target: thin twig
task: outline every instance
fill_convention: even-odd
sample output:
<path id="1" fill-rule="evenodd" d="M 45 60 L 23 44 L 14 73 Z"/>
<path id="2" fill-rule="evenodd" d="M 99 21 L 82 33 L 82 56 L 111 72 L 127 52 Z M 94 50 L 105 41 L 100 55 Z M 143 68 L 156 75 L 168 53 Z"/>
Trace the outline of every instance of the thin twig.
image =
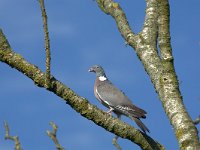
<path id="1" fill-rule="evenodd" d="M 59 141 L 58 141 L 56 136 L 58 127 L 57 126 L 54 122 L 50 122 L 51 127 L 52 125 L 53 131 L 54 132 L 52 132 L 48 130 L 46 131 L 48 135 L 52 140 L 55 144 L 57 149 L 60 150 L 64 150 L 64 149 L 59 143 Z"/>
<path id="2" fill-rule="evenodd" d="M 117 142 L 118 136 L 115 136 L 113 139 L 112 144 L 118 149 L 116 150 L 121 150 L 121 148 L 119 144 Z"/>
<path id="3" fill-rule="evenodd" d="M 51 75 L 50 68 L 51 70 L 50 65 L 51 58 L 50 47 L 50 42 L 48 28 L 47 17 L 45 7 L 44 0 L 39 0 L 40 5 L 42 14 L 43 24 L 44 33 L 45 39 L 45 44 L 46 60 L 46 78 L 45 82 L 46 88 L 50 88 L 50 79 Z"/>
<path id="4" fill-rule="evenodd" d="M 200 123 L 200 116 L 199 114 L 198 118 L 197 118 L 193 121 L 195 125 L 196 125 Z"/>
<path id="5" fill-rule="evenodd" d="M 14 141 L 15 143 L 15 150 L 22 150 L 18 136 L 11 136 L 9 132 L 9 127 L 7 122 L 5 120 L 4 124 L 6 133 L 5 136 L 5 140 L 9 140 L 7 139 Z"/>

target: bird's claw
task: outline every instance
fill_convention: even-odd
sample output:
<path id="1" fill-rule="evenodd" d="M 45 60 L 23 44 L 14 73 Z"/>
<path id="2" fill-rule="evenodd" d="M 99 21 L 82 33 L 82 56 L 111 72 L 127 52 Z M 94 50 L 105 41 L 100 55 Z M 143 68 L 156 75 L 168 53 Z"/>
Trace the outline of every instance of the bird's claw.
<path id="1" fill-rule="evenodd" d="M 110 115 L 112 115 L 112 111 L 115 109 L 111 108 L 110 107 L 109 111 L 106 112 Z"/>

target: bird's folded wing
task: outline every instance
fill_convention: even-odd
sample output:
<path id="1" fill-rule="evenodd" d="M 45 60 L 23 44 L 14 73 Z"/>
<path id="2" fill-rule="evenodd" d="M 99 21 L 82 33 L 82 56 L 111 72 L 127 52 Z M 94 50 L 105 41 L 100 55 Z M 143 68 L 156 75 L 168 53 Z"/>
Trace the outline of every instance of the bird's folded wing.
<path id="1" fill-rule="evenodd" d="M 97 86 L 97 91 L 96 91 L 98 95 L 103 101 L 107 103 L 112 107 L 118 110 L 124 111 L 122 113 L 128 112 L 131 115 L 135 117 L 139 117 L 145 118 L 146 111 L 143 111 L 145 110 L 139 108 L 131 103 L 131 102 L 125 94 L 114 86 L 110 81 L 109 81 L 100 82 L 102 83 Z M 126 113 L 125 115 L 127 115 Z"/>

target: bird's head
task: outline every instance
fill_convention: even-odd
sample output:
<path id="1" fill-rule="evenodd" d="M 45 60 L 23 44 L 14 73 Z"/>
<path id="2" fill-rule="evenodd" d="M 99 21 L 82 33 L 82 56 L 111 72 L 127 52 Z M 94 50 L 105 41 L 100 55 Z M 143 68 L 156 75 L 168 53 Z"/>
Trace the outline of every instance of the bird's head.
<path id="1" fill-rule="evenodd" d="M 102 76 L 106 77 L 104 70 L 100 65 L 95 65 L 93 66 L 87 71 L 96 73 L 97 78 L 98 77 Z"/>

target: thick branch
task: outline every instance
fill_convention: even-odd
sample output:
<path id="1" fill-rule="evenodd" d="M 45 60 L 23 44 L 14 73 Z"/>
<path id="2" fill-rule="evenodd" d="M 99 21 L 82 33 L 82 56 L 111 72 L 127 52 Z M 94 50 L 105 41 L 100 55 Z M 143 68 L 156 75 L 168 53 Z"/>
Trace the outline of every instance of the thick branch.
<path id="1" fill-rule="evenodd" d="M 167 60 L 169 61 L 173 60 L 172 51 L 170 40 L 170 30 L 169 26 L 170 22 L 170 15 L 169 4 L 168 0 L 159 0 L 158 6 L 159 10 L 158 25 L 158 44 L 160 49 L 161 57 L 163 60 Z"/>
<path id="2" fill-rule="evenodd" d="M 111 0 L 96 0 L 98 4 L 98 5 L 101 9 L 103 11 L 107 14 L 111 15 L 115 20 L 117 24 L 118 29 L 122 36 L 125 40 L 127 44 L 131 45 L 135 45 L 134 40 L 131 40 L 135 38 L 135 34 L 132 32 L 128 22 L 126 18 L 125 14 L 122 10 L 119 4 L 115 2 L 114 2 Z"/>
<path id="3" fill-rule="evenodd" d="M 147 135 L 142 133 L 129 125 L 119 120 L 114 118 L 107 114 L 88 102 L 87 100 L 79 96 L 69 88 L 53 77 L 51 77 L 50 88 L 47 89 L 63 99 L 64 100 L 75 110 L 83 116 L 88 119 L 92 121 L 99 126 L 103 127 L 105 129 L 110 132 L 115 134 L 120 137 L 128 139 L 140 146 L 143 149 L 149 150 L 154 149 L 152 150 L 159 149 L 164 149 L 162 145 L 157 142 Z M 24 58 L 12 51 L 11 47 L 10 47 L 8 42 L 3 34 L 1 30 L 0 31 L 0 61 L 1 61 L 16 69 L 34 81 L 35 84 L 40 87 L 45 87 L 45 74 L 35 66 L 26 61 Z"/>
<path id="4" fill-rule="evenodd" d="M 136 53 L 143 64 L 145 69 L 150 76 L 154 76 L 154 78 L 150 78 L 154 84 L 157 84 L 159 80 L 160 69 L 162 64 L 161 63 L 157 50 L 155 42 L 153 44 L 149 41 L 149 38 L 154 40 L 157 34 L 155 30 L 157 27 L 156 25 L 152 25 L 153 23 L 156 24 L 155 20 L 158 16 L 156 14 L 154 19 L 153 17 L 152 19 L 153 15 L 151 15 L 156 13 L 157 10 L 156 5 L 154 0 L 149 2 L 148 3 L 148 11 L 147 9 L 148 14 L 146 14 L 146 21 L 143 28 L 144 28 L 142 32 L 137 35 L 134 34 L 131 30 L 131 28 L 128 22 L 124 12 L 118 3 L 113 2 L 113 0 L 97 0 L 98 6 L 108 14 L 112 16 L 115 20 L 120 33 L 121 33 L 122 37 L 126 40 L 129 45 L 135 49 Z M 154 33 L 154 34 L 150 36 L 150 33 Z M 154 30 L 155 31 L 150 31 L 150 29 Z M 159 76 L 155 76 L 156 73 Z M 150 25 L 146 23 L 151 23 Z M 148 41 L 147 39 L 148 36 Z"/>
<path id="5" fill-rule="evenodd" d="M 45 44 L 46 60 L 46 77 L 45 84 L 46 88 L 49 88 L 50 84 L 50 79 L 51 75 L 50 68 L 51 55 L 50 50 L 50 42 L 48 29 L 47 18 L 45 7 L 44 0 L 39 0 L 40 5 L 42 14 L 43 24 L 44 33 L 45 39 Z"/>
<path id="6" fill-rule="evenodd" d="M 179 88 L 179 84 L 174 67 L 174 63 L 172 54 L 172 50 L 170 40 L 170 33 L 169 24 L 170 20 L 169 16 L 170 16 L 169 4 L 168 0 L 159 0 L 158 4 L 159 8 L 159 14 L 158 25 L 159 27 L 158 42 L 160 50 L 162 62 L 162 75 L 161 73 L 159 88 L 157 86 L 156 88 L 159 94 L 159 96 L 161 100 L 166 113 L 167 114 L 170 121 L 173 126 L 177 139 L 179 143 L 180 149 L 200 149 L 200 145 L 199 141 L 198 132 L 191 118 L 187 112 L 185 107 L 183 103 L 183 99 L 180 92 Z"/>
<path id="7" fill-rule="evenodd" d="M 183 103 L 181 94 L 179 90 L 179 86 L 177 77 L 175 71 L 173 61 L 173 57 L 171 51 L 170 39 L 169 24 L 169 4 L 168 0 L 146 0 L 147 6 L 146 17 L 142 33 L 137 35 L 133 34 L 130 30 L 126 17 L 118 3 L 115 8 L 113 0 L 97 0 L 101 10 L 103 6 L 104 12 L 111 15 L 115 20 L 117 24 L 119 30 L 121 34 L 130 46 L 131 46 L 135 49 L 136 53 L 143 64 L 145 69 L 151 80 L 156 90 L 163 105 L 163 107 L 175 131 L 175 133 L 181 149 L 200 149 L 199 139 L 197 130 L 192 121 L 192 120 L 187 112 Z M 155 38 L 157 33 L 155 30 L 158 26 L 159 32 L 159 45 L 161 53 L 161 60 L 158 52 L 156 44 L 157 38 Z M 120 30 L 120 27 L 124 25 L 129 30 Z M 119 11 L 121 15 L 121 19 L 117 19 L 117 13 Z M 155 22 L 155 18 L 159 18 L 157 22 Z M 159 16 L 153 14 L 157 12 Z M 152 37 L 155 41 L 152 42 Z M 129 31 L 129 34 L 126 32 Z M 101 5 L 99 4 L 101 1 Z M 155 23 L 155 25 L 151 24 Z M 159 10 L 159 12 L 156 11 Z"/>

